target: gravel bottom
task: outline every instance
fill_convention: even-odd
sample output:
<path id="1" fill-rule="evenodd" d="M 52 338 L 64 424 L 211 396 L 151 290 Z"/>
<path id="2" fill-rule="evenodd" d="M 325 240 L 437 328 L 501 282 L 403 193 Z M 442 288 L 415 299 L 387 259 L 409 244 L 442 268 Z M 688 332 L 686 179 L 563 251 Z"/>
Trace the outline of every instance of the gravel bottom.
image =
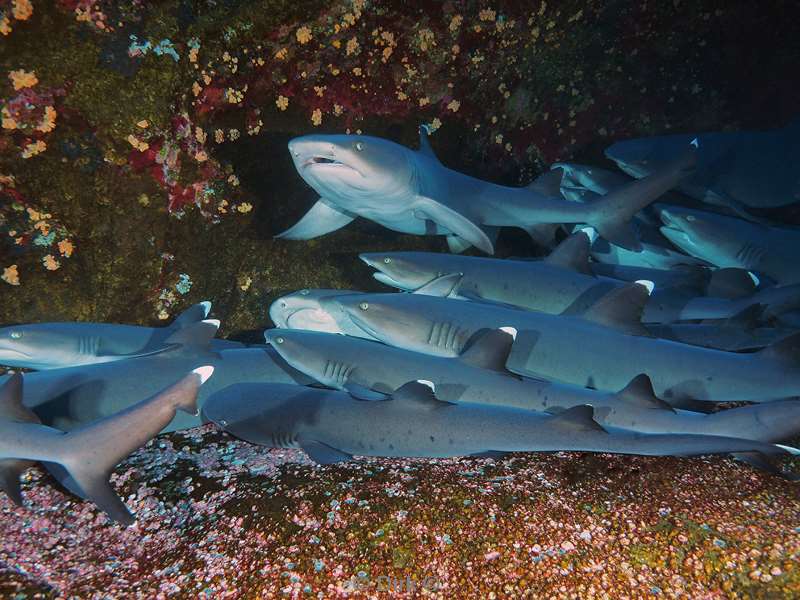
<path id="1" fill-rule="evenodd" d="M 92 505 L 58 491 L 45 471 L 29 470 L 23 488 L 26 506 L 18 509 L 4 495 L 0 501 L 0 597 L 23 598 L 90 597 L 296 598 L 377 597 L 500 598 L 511 597 L 600 598 L 687 597 L 800 598 L 800 486 L 725 458 L 677 459 L 567 453 L 508 455 L 502 458 L 415 460 L 366 459 L 324 467 L 313 465 L 302 451 L 265 449 L 240 442 L 208 426 L 160 437 L 120 464 L 111 480 L 139 520 L 128 529 L 112 524 Z M 797 473 L 800 462 L 786 462 Z"/>

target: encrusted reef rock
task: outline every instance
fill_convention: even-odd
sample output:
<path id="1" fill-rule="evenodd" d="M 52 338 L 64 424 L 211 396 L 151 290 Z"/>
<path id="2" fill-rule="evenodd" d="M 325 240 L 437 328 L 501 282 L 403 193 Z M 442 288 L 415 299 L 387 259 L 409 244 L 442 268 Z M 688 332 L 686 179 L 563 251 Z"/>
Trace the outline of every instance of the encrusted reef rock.
<path id="1" fill-rule="evenodd" d="M 320 597 L 366 597 L 385 590 L 395 597 L 419 597 L 421 588 L 439 598 L 513 597 L 614 598 L 625 596 L 788 598 L 800 595 L 800 500 L 794 483 L 763 474 L 724 458 L 694 459 L 642 458 L 584 454 L 510 455 L 501 459 L 403 460 L 365 460 L 324 467 L 314 466 L 300 450 L 268 450 L 240 442 L 209 427 L 160 437 L 120 465 L 112 481 L 139 521 L 127 530 L 108 524 L 105 514 L 54 489 L 50 480 L 33 469 L 23 487 L 27 508 L 15 508 L 5 496 L 0 501 L 0 577 L 0 594 L 39 591 L 46 597 Z"/>

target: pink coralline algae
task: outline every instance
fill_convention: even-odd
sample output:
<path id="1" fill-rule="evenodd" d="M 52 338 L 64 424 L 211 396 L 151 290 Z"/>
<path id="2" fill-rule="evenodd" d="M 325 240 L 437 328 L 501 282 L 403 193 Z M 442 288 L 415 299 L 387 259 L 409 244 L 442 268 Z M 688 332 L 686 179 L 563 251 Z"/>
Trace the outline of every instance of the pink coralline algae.
<path id="1" fill-rule="evenodd" d="M 188 205 L 196 205 L 202 214 L 213 221 L 219 220 L 220 216 L 238 207 L 234 200 L 236 193 L 231 184 L 231 174 L 209 155 L 206 145 L 207 134 L 200 128 L 192 124 L 187 115 L 180 115 L 172 118 L 170 130 L 164 131 L 151 127 L 136 135 L 130 135 L 128 141 L 133 147 L 127 160 L 135 172 L 146 172 L 168 193 L 168 211 L 181 214 Z M 184 160 L 192 163 L 191 175 L 185 175 Z"/>
<path id="2" fill-rule="evenodd" d="M 555 598 L 666 597 L 792 597 L 800 593 L 800 501 L 792 484 L 726 459 L 666 459 L 568 453 L 513 455 L 500 459 L 365 459 L 325 467 L 313 465 L 301 450 L 270 450 L 239 442 L 208 426 L 157 438 L 118 467 L 111 480 L 139 521 L 127 530 L 111 524 L 94 506 L 57 492 L 42 472 L 33 469 L 24 484 L 25 508 L 16 508 L 4 497 L 0 499 L 0 562 L 15 575 L 3 578 L 7 594 L 22 589 L 49 590 L 57 596 L 286 598 L 372 597 L 382 591 L 404 599 L 418 597 L 423 586 L 432 598 L 521 597 L 526 593 Z"/>

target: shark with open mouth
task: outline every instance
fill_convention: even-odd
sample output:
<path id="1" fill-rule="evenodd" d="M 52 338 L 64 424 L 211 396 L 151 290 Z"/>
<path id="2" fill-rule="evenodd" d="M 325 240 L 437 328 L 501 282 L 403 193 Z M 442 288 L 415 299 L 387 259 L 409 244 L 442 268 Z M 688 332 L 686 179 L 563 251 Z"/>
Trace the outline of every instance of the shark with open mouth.
<path id="1" fill-rule="evenodd" d="M 552 176 L 538 179 L 528 187 L 518 188 L 503 186 L 471 177 L 448 168 L 439 161 L 431 149 L 426 128 L 420 128 L 420 149 L 415 151 L 385 139 L 360 135 L 331 135 L 317 134 L 298 137 L 289 142 L 289 152 L 300 175 L 321 197 L 299 222 L 277 237 L 288 239 L 311 239 L 342 228 L 360 216 L 399 232 L 423 235 L 446 235 L 451 251 L 460 252 L 472 245 L 489 254 L 494 252 L 494 239 L 501 226 L 521 227 L 539 242 L 551 243 L 555 223 L 586 223 L 594 227 L 603 238 L 630 250 L 639 250 L 640 243 L 630 221 L 632 216 L 682 180 L 693 168 L 696 147 L 689 143 L 684 154 L 648 177 L 630 182 L 592 202 L 583 204 L 565 201 L 559 194 L 560 171 L 554 171 Z"/>

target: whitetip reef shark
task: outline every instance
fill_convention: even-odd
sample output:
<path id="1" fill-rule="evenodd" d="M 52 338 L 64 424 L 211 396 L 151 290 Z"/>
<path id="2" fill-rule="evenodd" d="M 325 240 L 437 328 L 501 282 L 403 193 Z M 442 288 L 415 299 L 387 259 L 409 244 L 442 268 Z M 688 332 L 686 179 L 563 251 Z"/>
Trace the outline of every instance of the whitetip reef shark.
<path id="1" fill-rule="evenodd" d="M 609 291 L 625 287 L 624 281 L 595 274 L 589 259 L 589 241 L 585 232 L 578 232 L 567 238 L 546 257 L 540 260 L 511 260 L 427 252 L 401 252 L 361 253 L 360 260 L 379 271 L 372 276 L 382 283 L 408 291 L 420 290 L 425 285 L 432 294 L 437 278 L 453 280 L 450 296 L 518 307 L 554 314 L 577 314 L 585 310 Z M 660 285 L 642 278 L 652 290 L 641 319 L 646 323 L 667 323 L 677 321 L 707 319 L 728 319 L 755 305 L 763 305 L 771 316 L 800 307 L 800 288 L 768 288 L 746 296 L 746 290 L 752 289 L 752 279 L 744 272 L 737 270 L 716 273 L 709 276 L 701 269 L 696 277 L 673 277 L 671 283 L 666 277 L 659 277 Z M 745 295 L 736 298 L 704 296 L 713 280 L 716 288 L 727 287 L 726 293 L 744 291 Z M 650 269 L 635 269 L 645 275 Z"/>
<path id="2" fill-rule="evenodd" d="M 653 337 L 640 320 L 649 295 L 646 288 L 638 283 L 611 291 L 579 315 L 555 315 L 475 302 L 407 293 L 366 294 L 325 298 L 322 303 L 336 303 L 346 311 L 354 323 L 384 343 L 437 356 L 458 356 L 477 331 L 510 326 L 519 331 L 507 364 L 509 370 L 523 376 L 551 380 L 613 392 L 621 389 L 640 373 L 648 373 L 659 397 L 675 405 L 694 400 L 711 402 L 738 401 L 762 402 L 800 395 L 800 334 L 791 335 L 756 353 L 742 354 L 699 347 Z"/>
<path id="3" fill-rule="evenodd" d="M 168 327 L 156 328 L 118 324 L 83 322 L 57 322 L 14 325 L 0 329 L 0 364 L 10 367 L 40 370 L 110 362 L 157 354 L 190 342 L 203 330 L 217 330 L 220 321 L 206 318 L 211 308 L 211 303 L 206 301 L 194 305 L 182 313 Z M 214 349 L 242 347 L 242 344 L 221 340 L 213 340 Z"/>
<path id="4" fill-rule="evenodd" d="M 800 246 L 800 228 L 769 226 L 719 214 L 677 206 L 659 205 L 657 209 L 663 222 L 661 231 L 672 243 L 686 252 L 719 267 L 737 267 L 749 270 L 768 277 L 782 285 L 800 283 L 800 262 L 797 257 Z"/>
<path id="5" fill-rule="evenodd" d="M 134 518 L 125 505 L 112 489 L 108 480 L 113 468 L 126 457 L 160 432 L 164 426 L 172 420 L 178 410 L 194 414 L 198 412 L 196 397 L 201 385 L 210 377 L 214 370 L 212 366 L 201 366 L 155 395 L 106 418 L 98 420 L 67 433 L 41 424 L 37 416 L 23 405 L 23 376 L 17 373 L 8 378 L 0 389 L 0 487 L 18 505 L 22 504 L 19 477 L 34 462 L 42 462 L 61 484 L 74 493 L 93 502 L 114 520 L 126 525 L 133 523 Z"/>
<path id="6" fill-rule="evenodd" d="M 605 151 L 606 156 L 632 177 L 643 177 L 655 172 L 682 152 L 684 145 L 694 138 L 700 141 L 697 168 L 693 174 L 682 181 L 677 188 L 698 200 L 711 204 L 729 206 L 747 219 L 746 207 L 765 208 L 784 206 L 800 201 L 800 120 L 796 119 L 784 128 L 767 131 L 755 131 L 692 133 L 650 137 L 627 140 L 615 143 Z"/>
<path id="7" fill-rule="evenodd" d="M 388 457 L 449 457 L 520 451 L 581 451 L 629 454 L 685 456 L 737 452 L 758 452 L 768 456 L 788 456 L 794 449 L 756 441 L 714 436 L 677 434 L 648 434 L 602 427 L 593 418 L 593 408 L 587 405 L 575 406 L 556 415 L 511 407 L 466 403 L 451 403 L 437 399 L 432 382 L 408 382 L 383 400 L 370 401 L 357 398 L 345 392 L 279 384 L 237 384 L 214 394 L 203 407 L 203 416 L 234 436 L 249 442 L 270 447 L 300 447 L 317 463 L 327 464 L 350 460 L 354 455 Z"/>
<path id="8" fill-rule="evenodd" d="M 505 364 L 510 353 L 516 333 L 513 328 L 480 331 L 460 355 L 453 358 L 435 357 L 363 339 L 318 332 L 273 329 L 265 331 L 265 338 L 290 365 L 328 387 L 345 391 L 364 399 L 379 400 L 414 377 L 434 383 L 438 399 L 453 402 L 464 402 L 505 406 L 556 413 L 580 405 L 591 405 L 594 409 L 594 418 L 602 425 L 649 433 L 677 433 L 715 435 L 771 442 L 786 441 L 800 433 L 800 400 L 788 400 L 742 406 L 709 414 L 675 409 L 655 396 L 649 378 L 643 374 L 634 377 L 624 388 L 614 393 L 540 380 L 520 378 L 507 370 Z"/>
<path id="9" fill-rule="evenodd" d="M 537 181 L 528 187 L 512 188 L 480 180 L 447 168 L 436 157 L 427 138 L 427 127 L 420 129 L 420 149 L 416 151 L 385 139 L 361 135 L 333 135 L 315 134 L 298 137 L 289 142 L 289 151 L 299 174 L 321 197 L 300 222 L 276 237 L 288 239 L 311 239 L 339 229 L 360 216 L 399 232 L 426 235 L 446 235 L 452 250 L 458 252 L 472 245 L 489 254 L 494 253 L 493 238 L 501 226 L 521 227 L 536 238 L 542 224 L 586 223 L 594 227 L 601 236 L 618 245 L 633 250 L 639 249 L 640 244 L 629 222 L 634 214 L 680 182 L 694 168 L 696 145 L 688 143 L 681 156 L 649 177 L 631 182 L 592 202 L 584 204 L 566 201 L 560 197 L 557 185 L 551 190 Z"/>

